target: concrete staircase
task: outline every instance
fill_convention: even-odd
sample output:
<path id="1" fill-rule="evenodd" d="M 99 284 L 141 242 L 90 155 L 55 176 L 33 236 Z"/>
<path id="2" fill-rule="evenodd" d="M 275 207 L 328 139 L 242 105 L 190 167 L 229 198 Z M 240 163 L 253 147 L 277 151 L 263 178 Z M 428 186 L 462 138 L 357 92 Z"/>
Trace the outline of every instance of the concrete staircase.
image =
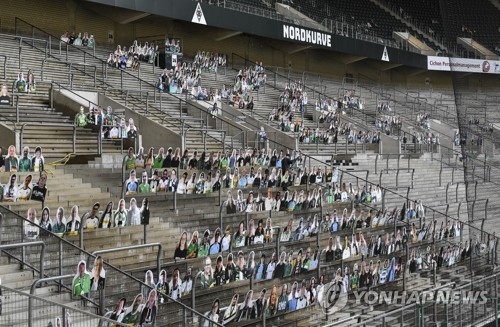
<path id="1" fill-rule="evenodd" d="M 11 96 L 13 103 L 13 107 L 2 108 L 0 115 L 4 118 L 4 123 L 13 130 L 19 131 L 23 146 L 27 145 L 34 151 L 35 146 L 41 146 L 46 162 L 59 159 L 73 152 L 80 156 L 97 155 L 98 151 L 98 133 L 88 128 L 77 127 L 75 131 L 73 127 L 74 117 L 69 117 L 57 111 L 57 108 L 51 108 L 49 97 L 50 84 L 44 83 L 40 80 L 41 70 L 44 63 L 38 51 L 32 49 L 27 45 L 23 46 L 21 65 L 18 57 L 19 41 L 2 36 L 2 47 L 0 53 L 8 56 L 6 80 L 11 84 L 15 81 L 20 70 L 26 75 L 30 69 L 34 72 L 37 88 L 35 93 L 22 93 L 14 92 Z M 44 65 L 44 79 L 64 83 L 67 79 L 67 75 L 62 71 L 61 67 L 53 63 Z M 103 152 L 120 152 L 119 144 L 106 141 L 103 145 Z M 74 135 L 76 135 L 76 145 L 73 149 Z M 18 110 L 19 119 L 17 119 L 16 106 Z M 78 75 L 73 78 L 78 79 Z M 9 146 L 5 143 L 4 147 Z"/>

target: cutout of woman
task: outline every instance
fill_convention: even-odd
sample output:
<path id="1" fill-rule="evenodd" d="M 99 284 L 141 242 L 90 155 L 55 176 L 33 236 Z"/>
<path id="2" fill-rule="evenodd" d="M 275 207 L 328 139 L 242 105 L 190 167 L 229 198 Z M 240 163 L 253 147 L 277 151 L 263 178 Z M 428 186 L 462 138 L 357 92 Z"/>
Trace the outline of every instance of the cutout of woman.
<path id="1" fill-rule="evenodd" d="M 1 87 L 0 100 L 0 105 L 10 105 L 11 101 L 10 94 L 9 96 L 7 85 L 3 84 Z"/>
<path id="2" fill-rule="evenodd" d="M 103 260 L 101 256 L 97 256 L 94 262 L 94 266 L 91 273 L 91 290 L 94 291 L 100 290 L 104 289 L 105 285 L 105 273 Z"/>
<path id="3" fill-rule="evenodd" d="M 39 235 L 39 228 L 38 226 L 39 222 L 37 218 L 36 217 L 37 214 L 35 208 L 29 208 L 27 212 L 27 217 L 28 221 L 25 221 L 24 226 L 24 233 L 25 237 L 29 240 L 35 240 Z"/>
<path id="4" fill-rule="evenodd" d="M 187 240 L 188 236 L 186 231 L 184 231 L 181 235 L 177 246 L 175 250 L 174 256 L 174 260 L 183 259 L 181 260 L 186 259 L 187 253 Z"/>
<path id="5" fill-rule="evenodd" d="M 114 310 L 105 315 L 105 317 L 107 317 L 112 320 L 114 320 L 118 322 L 121 322 L 123 318 L 125 312 L 126 300 L 126 299 L 127 298 L 123 297 L 118 300 Z M 110 326 L 108 323 L 108 327 Z"/>
<path id="6" fill-rule="evenodd" d="M 236 248 L 241 247 L 245 245 L 246 235 L 246 233 L 244 225 L 244 221 L 240 221 L 238 229 L 234 236 L 233 241 L 233 246 Z"/>
<path id="7" fill-rule="evenodd" d="M 113 212 L 113 203 L 111 200 L 107 205 L 104 211 L 101 216 L 101 218 L 99 222 L 99 228 L 108 228 L 112 227 L 113 219 L 112 220 Z"/>
<path id="8" fill-rule="evenodd" d="M 155 285 L 153 274 L 151 270 L 147 270 L 149 271 L 146 271 L 144 282 L 147 285 L 144 285 L 140 288 L 142 289 L 141 291 L 143 298 L 147 298 L 149 295 L 152 289 L 156 289 L 156 283 Z"/>
<path id="9" fill-rule="evenodd" d="M 157 292 L 154 288 L 149 294 L 148 299 L 142 310 L 140 321 L 140 326 L 154 326 L 157 312 L 157 301 L 156 303 Z"/>
<path id="10" fill-rule="evenodd" d="M 137 202 L 135 198 L 130 199 L 130 205 L 128 210 L 127 213 L 127 225 L 130 226 L 140 225 L 141 223 L 141 214 L 140 210 L 137 205 Z"/>
<path id="11" fill-rule="evenodd" d="M 226 208 L 226 214 L 232 214 L 236 213 L 237 207 L 237 205 L 232 196 L 232 195 L 231 191 L 228 191 L 227 194 L 227 201 L 225 202 Z"/>
<path id="12" fill-rule="evenodd" d="M 25 177 L 24 185 L 19 188 L 18 189 L 18 200 L 28 201 L 31 197 L 32 189 L 32 185 L 31 183 L 32 179 L 32 175 L 30 174 Z"/>
<path id="13" fill-rule="evenodd" d="M 50 209 L 47 207 L 45 207 L 42 211 L 42 217 L 40 223 L 40 227 L 50 232 L 52 231 L 52 222 L 50 218 Z M 49 234 L 45 232 L 44 234 L 47 235 Z"/>
<path id="14" fill-rule="evenodd" d="M 240 311 L 239 312 L 238 318 L 238 322 L 242 321 L 251 320 L 256 318 L 256 310 L 253 301 L 253 290 L 249 290 L 246 295 Z"/>
<path id="15" fill-rule="evenodd" d="M 269 299 L 267 302 L 267 306 L 265 314 L 266 314 L 266 317 L 271 317 L 275 315 L 277 311 L 278 307 L 278 290 L 276 285 L 273 285 Z"/>
<path id="16" fill-rule="evenodd" d="M 255 271 L 255 252 L 253 251 L 251 251 L 248 256 L 247 265 L 245 272 L 245 278 L 247 279 L 252 279 Z"/>
<path id="17" fill-rule="evenodd" d="M 189 181 L 187 172 L 184 172 L 178 184 L 177 189 L 177 193 L 180 194 L 185 194 L 187 190 L 187 185 Z"/>
<path id="18" fill-rule="evenodd" d="M 70 312 L 66 313 L 66 327 L 71 327 L 73 326 L 71 317 L 69 313 Z"/>
<path id="19" fill-rule="evenodd" d="M 219 322 L 220 310 L 219 311 L 220 302 L 218 298 L 213 301 L 211 309 L 206 315 L 207 318 L 217 323 Z M 209 320 L 205 320 L 204 324 L 202 325 L 205 327 L 215 326 L 215 324 L 212 324 Z"/>
<path id="20" fill-rule="evenodd" d="M 142 310 L 143 305 L 142 303 L 143 299 L 143 295 L 139 293 L 140 294 L 137 294 L 133 302 L 126 310 L 123 318 L 121 322 L 125 324 L 127 324 L 131 326 L 136 326 L 136 324 L 140 321 L 140 317 Z"/>
<path id="21" fill-rule="evenodd" d="M 29 92 L 35 92 L 36 90 L 36 83 L 34 75 L 31 69 L 29 70 L 28 71 L 27 76 L 26 91 Z"/>
<path id="22" fill-rule="evenodd" d="M 224 313 L 222 324 L 225 325 L 229 323 L 235 319 L 238 315 L 239 309 L 238 300 L 240 295 L 236 294 L 232 297 L 232 299 L 229 305 L 226 309 Z"/>
<path id="23" fill-rule="evenodd" d="M 196 175 L 197 175 L 196 172 L 193 172 L 190 179 L 188 180 L 186 190 L 186 194 L 193 194 L 194 190 L 195 192 L 196 181 L 195 183 Z"/>

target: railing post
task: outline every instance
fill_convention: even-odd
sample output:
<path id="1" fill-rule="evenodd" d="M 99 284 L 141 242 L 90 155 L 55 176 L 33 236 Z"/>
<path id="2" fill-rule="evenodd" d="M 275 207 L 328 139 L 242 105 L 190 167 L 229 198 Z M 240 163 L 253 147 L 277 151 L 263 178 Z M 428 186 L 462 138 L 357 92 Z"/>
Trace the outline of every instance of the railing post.
<path id="1" fill-rule="evenodd" d="M 142 91 L 142 80 L 140 78 L 140 73 L 141 69 L 139 65 L 138 71 L 139 87 L 139 91 Z"/>
<path id="2" fill-rule="evenodd" d="M 22 50 L 21 43 L 20 41 L 19 47 L 18 62 L 18 68 L 21 69 L 21 56 Z"/>
<path id="3" fill-rule="evenodd" d="M 402 269 L 403 271 L 403 291 L 407 290 L 406 289 L 406 269 Z M 408 244 L 406 244 L 405 247 L 405 259 L 407 259 L 403 262 L 408 262 Z"/>
<path id="4" fill-rule="evenodd" d="M 223 227 L 223 221 L 222 212 L 225 205 L 224 204 L 226 203 L 224 203 L 220 205 L 219 216 L 219 227 L 222 233 Z"/>
<path id="5" fill-rule="evenodd" d="M 384 188 L 382 192 L 382 212 L 386 211 L 385 210 L 386 202 L 386 189 Z"/>
<path id="6" fill-rule="evenodd" d="M 62 276 L 63 270 L 62 266 L 63 262 L 63 244 L 61 239 L 59 237 L 59 276 Z M 58 286 L 59 292 L 63 291 L 62 290 L 61 282 Z"/>
<path id="7" fill-rule="evenodd" d="M 76 124 L 74 124 L 73 127 L 73 153 L 76 153 L 76 138 L 77 140 L 76 133 Z"/>
<path id="8" fill-rule="evenodd" d="M 82 218 L 82 223 L 80 224 L 79 233 L 79 245 L 81 249 L 85 248 L 83 246 L 84 241 L 83 238 L 83 220 Z"/>
<path id="9" fill-rule="evenodd" d="M 173 206 L 172 210 L 176 212 L 177 212 L 177 192 L 174 192 L 173 199 Z"/>
<path id="10" fill-rule="evenodd" d="M 20 98 L 18 94 L 16 97 L 16 122 L 19 123 L 19 98 Z"/>

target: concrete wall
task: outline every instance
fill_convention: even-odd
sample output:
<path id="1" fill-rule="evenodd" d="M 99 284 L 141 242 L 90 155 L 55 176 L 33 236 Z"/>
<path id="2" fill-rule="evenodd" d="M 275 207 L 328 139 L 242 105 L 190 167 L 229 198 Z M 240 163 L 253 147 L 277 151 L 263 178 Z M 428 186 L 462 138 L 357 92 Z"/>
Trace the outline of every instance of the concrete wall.
<path id="1" fill-rule="evenodd" d="M 74 101 L 87 108 L 90 106 L 90 103 L 98 104 L 98 96 L 96 92 L 73 91 L 72 92 L 63 89 L 59 92 L 63 93 L 66 97 L 73 99 Z"/>
<path id="2" fill-rule="evenodd" d="M 276 128 L 268 126 L 262 121 L 260 117 L 253 117 L 249 115 L 240 114 L 239 116 L 244 117 L 244 123 L 248 127 L 250 131 L 248 134 L 248 141 L 253 143 L 256 139 L 256 135 L 260 130 L 263 126 L 268 136 L 269 143 L 269 147 L 273 148 L 281 148 L 284 146 L 291 149 L 296 149 L 296 139 L 289 135 Z M 237 113 L 237 111 L 223 103 L 223 112 L 233 112 Z"/>
<path id="3" fill-rule="evenodd" d="M 20 137 L 19 132 L 15 132 L 5 124 L 0 122 L 0 133 L 2 140 L 1 149 L 2 147 L 2 155 L 6 155 L 7 154 L 7 150 L 10 145 L 15 145 L 17 154 L 18 153 L 20 153 Z"/>
<path id="4" fill-rule="evenodd" d="M 228 131 L 227 136 L 233 136 L 239 134 L 243 131 L 246 133 L 245 138 L 247 142 L 247 146 L 252 147 L 256 146 L 257 136 L 261 126 L 264 126 L 269 138 L 269 147 L 274 148 L 282 148 L 282 146 L 293 149 L 296 149 L 296 139 L 293 137 L 277 129 L 268 127 L 261 120 L 242 113 L 238 113 L 238 110 L 231 108 L 225 104 L 222 105 L 222 114 L 214 118 L 208 113 L 208 106 L 203 102 L 198 102 L 194 100 L 188 100 L 189 104 L 187 112 L 189 116 L 200 117 L 208 121 L 208 124 L 216 129 L 224 129 Z M 200 109 L 207 113 L 200 115 L 200 111 L 194 107 L 202 108 Z M 237 139 L 241 140 L 242 136 L 238 136 Z"/>
<path id="5" fill-rule="evenodd" d="M 218 115 L 215 119 L 209 112 L 209 104 L 205 102 L 199 102 L 195 100 L 188 100 L 188 104 L 187 111 L 188 115 L 198 118 L 200 118 L 207 122 L 209 126 L 211 126 L 215 129 L 223 129 L 227 131 L 227 136 L 233 136 L 238 134 L 244 131 L 250 130 L 248 127 L 240 124 L 239 125 L 235 116 L 231 116 L 224 111 L 222 115 Z M 192 124 L 199 126 L 197 122 Z"/>
<path id="6" fill-rule="evenodd" d="M 125 116 L 127 119 L 133 118 L 138 131 L 142 138 L 142 146 L 146 149 L 153 146 L 156 150 L 161 147 L 173 147 L 171 148 L 181 147 L 182 144 L 180 135 L 173 131 L 139 114 L 101 94 L 98 97 L 100 106 L 105 107 L 110 106 L 115 109 L 119 108 L 125 110 Z"/>
<path id="7" fill-rule="evenodd" d="M 437 131 L 440 135 L 440 141 L 441 145 L 451 148 L 453 148 L 453 142 L 456 130 L 458 129 L 443 122 L 436 120 L 431 120 L 430 124 L 433 131 Z"/>
<path id="8" fill-rule="evenodd" d="M 157 149 L 160 147 L 170 146 L 174 148 L 181 146 L 181 136 L 167 128 L 143 116 L 138 114 L 131 110 L 101 94 L 88 92 L 91 99 L 98 99 L 97 103 L 104 107 L 110 106 L 114 109 L 123 109 L 126 118 L 133 118 L 138 130 L 142 144 L 145 148 L 153 147 Z M 71 117 L 75 117 L 79 111 L 81 99 L 76 99 L 68 97 L 66 94 L 58 91 L 54 91 L 54 106 L 60 111 Z"/>
<path id="9" fill-rule="evenodd" d="M 401 151 L 401 142 L 398 140 L 388 136 L 382 133 L 380 133 L 381 141 L 379 144 L 379 153 L 382 154 L 393 154 L 400 153 Z"/>

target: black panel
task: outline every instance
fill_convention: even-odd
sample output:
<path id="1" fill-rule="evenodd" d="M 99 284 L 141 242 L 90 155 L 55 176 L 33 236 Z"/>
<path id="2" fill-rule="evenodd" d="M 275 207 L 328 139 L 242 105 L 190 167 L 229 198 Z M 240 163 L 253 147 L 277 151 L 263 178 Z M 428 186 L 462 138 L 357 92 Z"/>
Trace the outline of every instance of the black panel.
<path id="1" fill-rule="evenodd" d="M 326 32 L 307 28 L 241 12 L 237 12 L 212 5 L 201 4 L 203 14 L 208 26 L 212 26 L 241 32 L 258 36 L 304 44 L 312 43 L 284 38 L 284 25 L 298 28 L 311 33 L 322 33 L 322 38 L 326 36 Z M 92 2 L 130 9 L 185 21 L 191 22 L 195 12 L 198 2 L 182 0 L 86 0 Z M 381 60 L 384 49 L 384 45 L 345 37 L 337 35 L 327 34 L 331 40 L 330 46 L 313 45 L 317 47 L 355 55 Z M 427 56 L 387 47 L 390 63 L 400 64 L 418 68 L 427 69 Z"/>

